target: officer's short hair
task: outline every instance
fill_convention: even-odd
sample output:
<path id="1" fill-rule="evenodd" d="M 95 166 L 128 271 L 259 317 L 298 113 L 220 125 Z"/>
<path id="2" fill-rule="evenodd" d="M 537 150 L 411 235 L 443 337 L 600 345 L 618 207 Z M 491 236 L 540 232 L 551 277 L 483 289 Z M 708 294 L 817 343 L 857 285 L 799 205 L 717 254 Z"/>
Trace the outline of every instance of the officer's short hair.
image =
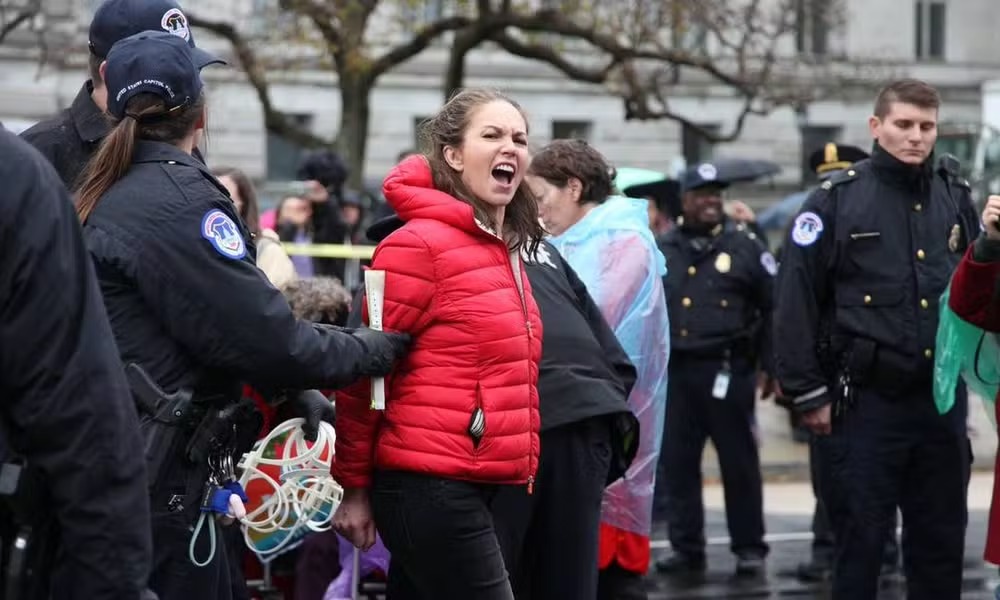
<path id="1" fill-rule="evenodd" d="M 874 115 L 883 119 L 889 112 L 891 103 L 896 102 L 914 105 L 926 109 L 939 109 L 941 102 L 940 95 L 936 88 L 921 80 L 910 78 L 905 78 L 890 82 L 879 93 L 876 99 L 874 110 Z"/>

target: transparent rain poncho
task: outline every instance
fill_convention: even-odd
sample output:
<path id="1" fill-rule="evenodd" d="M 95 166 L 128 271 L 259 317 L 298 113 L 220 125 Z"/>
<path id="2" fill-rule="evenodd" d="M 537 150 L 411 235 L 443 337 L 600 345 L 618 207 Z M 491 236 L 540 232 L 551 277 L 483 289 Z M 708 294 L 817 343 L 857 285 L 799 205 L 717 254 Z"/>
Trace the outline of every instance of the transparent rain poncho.
<path id="1" fill-rule="evenodd" d="M 669 351 L 669 325 L 662 278 L 666 273 L 665 261 L 649 229 L 646 201 L 614 196 L 592 210 L 582 219 L 562 234 L 550 240 L 581 278 L 637 370 L 637 381 L 628 399 L 628 404 L 640 423 L 640 440 L 638 452 L 625 477 L 612 484 L 605 492 L 602 510 L 602 522 L 620 529 L 646 536 L 650 534 L 654 484 L 665 416 Z"/>
<path id="2" fill-rule="evenodd" d="M 955 390 L 959 377 L 965 381 L 970 392 L 980 396 L 987 405 L 987 414 L 994 419 L 993 403 L 1000 385 L 1000 346 L 996 334 L 988 332 L 967 322 L 949 308 L 950 286 L 941 297 L 938 329 L 936 336 L 936 348 L 934 370 L 934 396 L 936 406 L 940 414 L 945 414 L 953 407 L 955 400 Z"/>

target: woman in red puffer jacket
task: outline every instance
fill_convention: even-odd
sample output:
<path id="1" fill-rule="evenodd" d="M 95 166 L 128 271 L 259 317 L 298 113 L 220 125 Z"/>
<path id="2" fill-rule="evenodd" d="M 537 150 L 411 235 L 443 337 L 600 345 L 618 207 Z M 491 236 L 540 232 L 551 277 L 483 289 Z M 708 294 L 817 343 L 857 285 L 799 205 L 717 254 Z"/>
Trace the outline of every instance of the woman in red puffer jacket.
<path id="1" fill-rule="evenodd" d="M 971 246 L 958 266 L 952 279 L 949 300 L 949 308 L 962 319 L 988 332 L 1000 333 L 1000 196 L 989 196 L 982 215 L 984 231 L 978 240 Z M 1000 455 L 996 461 L 993 497 L 990 513 L 984 560 L 993 564 L 1000 564 Z M 1000 422 L 1000 396 L 995 403 L 997 422 Z"/>
<path id="2" fill-rule="evenodd" d="M 535 202 L 522 181 L 528 166 L 527 122 L 519 106 L 494 91 L 466 90 L 453 97 L 425 127 L 427 155 L 407 158 L 384 181 L 384 196 L 406 224 L 378 245 L 371 268 L 386 271 L 383 324 L 386 329 L 409 333 L 414 340 L 410 352 L 386 381 L 386 411 L 371 411 L 367 380 L 338 395 L 337 440 L 334 476 L 346 491 L 333 525 L 356 546 L 367 549 L 375 540 L 375 524 L 392 556 L 388 595 L 395 599 L 510 600 L 513 596 L 494 529 L 490 503 L 500 485 L 524 485 L 531 489 L 539 457 L 538 370 L 542 335 L 540 319 L 520 257 L 520 250 L 536 245 L 542 236 Z"/>

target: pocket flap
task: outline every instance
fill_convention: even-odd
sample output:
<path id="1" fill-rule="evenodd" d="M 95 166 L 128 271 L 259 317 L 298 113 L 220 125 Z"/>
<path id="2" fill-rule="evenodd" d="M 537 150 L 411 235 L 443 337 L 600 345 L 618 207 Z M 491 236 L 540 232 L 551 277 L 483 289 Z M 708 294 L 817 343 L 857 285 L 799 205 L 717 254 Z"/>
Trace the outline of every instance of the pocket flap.
<path id="1" fill-rule="evenodd" d="M 904 300 L 905 291 L 901 286 L 883 284 L 860 286 L 842 286 L 837 291 L 837 305 L 845 307 L 862 306 L 880 307 L 898 305 Z"/>

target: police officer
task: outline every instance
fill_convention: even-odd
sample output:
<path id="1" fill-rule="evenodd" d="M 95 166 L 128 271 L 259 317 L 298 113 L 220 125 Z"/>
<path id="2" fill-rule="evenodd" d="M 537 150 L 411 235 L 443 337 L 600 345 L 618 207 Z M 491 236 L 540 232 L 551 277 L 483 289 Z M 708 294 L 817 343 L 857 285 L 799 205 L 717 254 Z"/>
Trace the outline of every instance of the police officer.
<path id="1" fill-rule="evenodd" d="M 0 535 L 4 542 L 0 597 L 28 600 L 56 597 L 72 600 L 133 600 L 142 597 L 152 560 L 145 468 L 136 414 L 121 367 L 92 266 L 85 253 L 81 232 L 66 191 L 50 164 L 27 144 L 0 127 L 0 180 L 4 181 L 3 206 L 0 216 L 0 446 L 27 460 L 27 469 L 16 463 L 4 464 L 0 476 Z M 54 565 L 48 536 L 48 521 L 57 521 L 58 560 Z M 23 521 L 12 520 L 11 506 L 27 507 Z M 45 495 L 33 496 L 27 484 L 38 480 Z M 29 578 L 16 564 L 25 557 Z M 9 498 L 14 480 L 19 484 L 13 499 Z M 13 538 L 26 532 L 32 530 L 17 543 Z"/>
<path id="2" fill-rule="evenodd" d="M 116 123 L 82 176 L 77 205 L 123 363 L 140 365 L 166 396 L 193 389 L 195 398 L 212 407 L 205 418 L 214 418 L 215 409 L 228 410 L 238 399 L 242 380 L 261 390 L 315 387 L 336 388 L 364 375 L 384 375 L 405 351 L 406 337 L 363 329 L 348 331 L 294 320 L 286 301 L 254 264 L 255 249 L 223 186 L 190 154 L 203 132 L 206 110 L 199 69 L 214 59 L 195 55 L 185 40 L 169 33 L 152 31 L 125 38 L 113 46 L 101 70 L 109 89 L 108 108 Z M 155 557 L 151 586 L 163 599 L 229 599 L 228 567 L 224 544 L 213 545 L 207 535 L 190 542 L 200 503 L 208 503 L 227 472 L 218 467 L 229 447 L 201 446 L 201 437 L 186 430 L 176 443 L 178 456 L 150 475 Z M 320 394 L 289 395 L 295 411 L 315 429 L 320 418 L 332 419 L 332 405 Z M 148 414 L 143 419 L 149 443 L 165 426 Z M 210 560 L 205 568 L 192 563 Z"/>
<path id="3" fill-rule="evenodd" d="M 768 548 L 763 539 L 762 487 L 758 449 L 753 429 L 756 377 L 759 364 L 766 364 L 773 279 L 777 269 L 774 257 L 745 225 L 733 223 L 724 216 L 721 194 L 726 185 L 710 162 L 688 169 L 683 176 L 683 221 L 669 232 L 660 246 L 670 268 L 665 281 L 670 312 L 672 351 L 669 366 L 669 398 L 665 427 L 658 494 L 665 494 L 672 555 L 656 563 L 658 571 L 670 573 L 697 572 L 705 570 L 704 506 L 702 501 L 701 458 L 707 437 L 711 438 L 718 452 L 725 495 L 727 517 L 740 576 L 761 573 Z"/>
<path id="4" fill-rule="evenodd" d="M 107 109 L 107 90 L 99 69 L 112 45 L 119 40 L 146 30 L 165 30 L 186 40 L 197 56 L 204 52 L 195 47 L 191 29 L 184 14 L 178 4 L 172 0 L 105 0 L 94 14 L 89 31 L 89 43 L 88 68 L 90 79 L 84 83 L 70 106 L 52 118 L 44 120 L 21 133 L 21 137 L 34 146 L 52 163 L 63 182 L 71 191 L 75 189 L 80 173 L 111 128 L 105 113 Z"/>
<path id="5" fill-rule="evenodd" d="M 954 160 L 933 160 L 940 95 L 925 82 L 906 79 L 892 82 L 879 93 L 869 125 L 875 142 L 872 156 L 827 180 L 807 199 L 790 232 L 776 294 L 775 334 L 776 370 L 781 387 L 804 422 L 816 435 L 822 490 L 836 540 L 833 598 L 859 600 L 875 598 L 884 542 L 897 506 L 901 507 L 906 534 L 903 547 L 909 599 L 957 600 L 961 589 L 969 454 L 964 393 L 949 414 L 937 415 L 932 395 L 933 352 L 938 317 L 937 304 L 954 268 L 978 227 L 967 183 L 958 177 Z"/>

